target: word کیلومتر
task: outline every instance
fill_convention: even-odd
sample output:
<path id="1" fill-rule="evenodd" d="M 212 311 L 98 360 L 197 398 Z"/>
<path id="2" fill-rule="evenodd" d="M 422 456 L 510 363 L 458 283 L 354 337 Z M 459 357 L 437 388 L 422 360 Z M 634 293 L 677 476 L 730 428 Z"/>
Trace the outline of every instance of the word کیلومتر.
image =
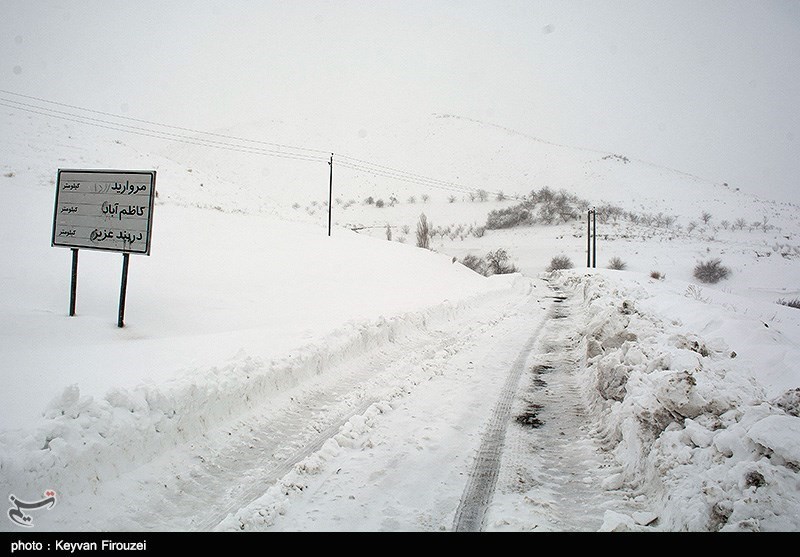
<path id="1" fill-rule="evenodd" d="M 67 247 L 72 249 L 72 267 L 69 316 L 74 316 L 77 284 L 78 253 L 80 249 L 87 249 L 119 252 L 123 253 L 123 261 L 118 318 L 118 327 L 123 327 L 129 260 L 130 253 L 149 255 L 155 192 L 156 171 L 100 170 L 69 170 L 59 169 L 56 185 L 56 193 L 51 242 L 52 247 Z"/>

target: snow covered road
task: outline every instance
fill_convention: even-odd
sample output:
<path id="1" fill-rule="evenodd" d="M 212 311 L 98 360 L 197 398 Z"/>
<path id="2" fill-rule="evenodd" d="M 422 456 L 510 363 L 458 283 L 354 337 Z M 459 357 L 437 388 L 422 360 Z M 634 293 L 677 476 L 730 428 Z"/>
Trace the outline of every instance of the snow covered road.
<path id="1" fill-rule="evenodd" d="M 222 527 L 231 529 L 308 530 L 421 531 L 451 529 L 455 514 L 472 474 L 475 458 L 487 434 L 492 437 L 507 424 L 497 422 L 497 400 L 513 398 L 515 381 L 508 378 L 521 371 L 539 330 L 548 319 L 549 291 L 543 281 L 535 281 L 530 294 L 492 319 L 468 317 L 450 331 L 438 330 L 429 357 L 420 361 L 404 347 L 405 357 L 391 363 L 385 372 L 404 383 L 387 398 L 384 394 L 376 412 L 356 417 L 352 428 L 344 427 L 350 438 L 338 436 L 323 451 L 303 462 L 277 486 L 224 522 Z M 468 514 L 482 514 L 486 509 L 466 496 Z"/>
<path id="2" fill-rule="evenodd" d="M 61 530 L 107 530 L 312 529 L 416 530 L 449 529 L 488 419 L 504 389 L 509 372 L 547 318 L 551 292 L 544 281 L 517 277 L 512 287 L 453 308 L 383 325 L 390 333 L 366 335 L 363 348 L 344 347 L 351 354 L 317 363 L 317 373 L 278 389 L 264 401 L 232 419 L 222 420 L 166 450 L 149 449 L 154 457 L 137 467 L 113 462 L 118 475 L 84 485 L 76 478 L 62 483 L 59 511 L 40 520 L 40 527 Z M 259 362 L 247 361 L 255 369 Z"/>
<path id="3" fill-rule="evenodd" d="M 160 390 L 115 391 L 99 403 L 69 390 L 51 406 L 46 429 L 5 433 L 4 443 L 18 451 L 2 463 L 2 480 L 15 492 L 47 484 L 58 486 L 59 505 L 36 518 L 36 529 L 56 531 L 426 531 L 791 530 L 799 521 L 800 497 L 797 493 L 797 390 L 768 396 L 755 380 L 751 363 L 767 341 L 793 352 L 781 340 L 797 328 L 787 320 L 766 328 L 761 321 L 743 320 L 740 326 L 769 330 L 771 336 L 751 335 L 756 345 L 734 336 L 736 352 L 723 339 L 694 335 L 700 322 L 685 326 L 670 313 L 678 299 L 669 285 L 615 280 L 612 275 L 578 272 L 534 278 L 506 276 L 504 286 L 455 303 L 348 326 L 282 360 L 267 362 L 244 355 L 227 365 L 195 372 L 192 383 L 165 384 Z M 698 307 L 714 325 L 716 309 L 706 301 Z"/>
<path id="4" fill-rule="evenodd" d="M 209 531 L 337 531 L 556 530 L 597 530 L 608 507 L 622 508 L 624 492 L 603 490 L 603 480 L 614 471 L 589 435 L 579 397 L 567 369 L 572 364 L 565 335 L 574 334 L 575 322 L 566 307 L 567 297 L 555 292 L 545 280 L 519 278 L 513 288 L 502 294 L 484 297 L 444 318 L 434 318 L 372 344 L 369 348 L 275 394 L 243 414 L 214 426 L 137 467 L 65 498 L 57 513 L 48 514 L 47 528 L 65 530 Z M 593 500 L 592 513 L 584 504 Z"/>
<path id="5" fill-rule="evenodd" d="M 575 321 L 561 309 L 566 298 L 553 292 L 540 280 L 529 297 L 511 312 L 448 341 L 450 348 L 425 364 L 432 374 L 406 382 L 406 388 L 379 410 L 356 420 L 352 439 L 330 444 L 327 449 L 303 462 L 262 497 L 228 518 L 219 529 L 287 531 L 410 531 L 553 530 L 597 530 L 602 526 L 606 509 L 634 511 L 624 490 L 607 490 L 607 478 L 616 472 L 609 457 L 590 436 L 585 413 L 570 414 L 571 406 L 580 408 L 579 395 L 566 370 L 561 335 L 574 335 Z M 553 372 L 552 387 L 544 390 L 550 426 L 534 429 L 523 418 L 530 406 L 530 385 L 542 386 L 541 372 L 546 368 Z M 541 498 L 534 501 L 536 484 Z M 523 478 L 539 480 L 526 485 Z M 555 373 L 555 365 L 561 365 L 562 373 Z"/>

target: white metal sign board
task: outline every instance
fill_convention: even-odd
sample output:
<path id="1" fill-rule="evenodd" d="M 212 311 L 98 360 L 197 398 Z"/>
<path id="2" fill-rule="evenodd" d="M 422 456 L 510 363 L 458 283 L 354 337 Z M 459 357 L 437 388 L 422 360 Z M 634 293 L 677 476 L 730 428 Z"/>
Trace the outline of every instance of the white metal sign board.
<path id="1" fill-rule="evenodd" d="M 52 237 L 52 246 L 102 250 L 149 255 L 154 201 L 156 171 L 98 170 L 61 170 L 58 174 Z"/>

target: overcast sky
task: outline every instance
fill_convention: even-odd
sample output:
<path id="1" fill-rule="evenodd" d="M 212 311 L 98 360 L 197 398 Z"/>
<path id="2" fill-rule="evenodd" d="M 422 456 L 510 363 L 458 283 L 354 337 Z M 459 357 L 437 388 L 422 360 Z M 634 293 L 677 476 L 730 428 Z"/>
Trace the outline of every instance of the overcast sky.
<path id="1" fill-rule="evenodd" d="M 491 122 L 555 142 L 621 153 L 767 193 L 779 199 L 800 202 L 800 0 L 645 0 L 545 1 L 459 0 L 259 1 L 143 0 L 62 1 L 0 0 L 0 89 L 126 115 L 204 129 L 222 127 L 263 116 L 301 122 L 353 118 L 360 128 L 413 115 L 449 113 Z"/>

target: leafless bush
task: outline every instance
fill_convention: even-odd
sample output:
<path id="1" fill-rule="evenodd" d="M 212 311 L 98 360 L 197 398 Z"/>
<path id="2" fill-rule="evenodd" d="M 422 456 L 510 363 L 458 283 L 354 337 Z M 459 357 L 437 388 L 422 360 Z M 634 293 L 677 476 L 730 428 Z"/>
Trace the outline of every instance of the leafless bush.
<path id="1" fill-rule="evenodd" d="M 552 258 L 549 266 L 546 270 L 551 271 L 560 270 L 573 268 L 574 266 L 571 260 L 568 256 L 563 255 Z"/>
<path id="2" fill-rule="evenodd" d="M 509 228 L 527 224 L 531 224 L 532 220 L 530 211 L 525 206 L 525 204 L 520 204 L 512 207 L 491 211 L 487 218 L 486 228 L 491 229 L 496 229 Z"/>
<path id="3" fill-rule="evenodd" d="M 687 297 L 702 302 L 707 303 L 711 300 L 709 298 L 703 297 L 701 288 L 693 284 L 692 284 L 687 287 L 687 289 L 683 295 Z"/>
<path id="4" fill-rule="evenodd" d="M 486 275 L 486 268 L 485 264 L 484 259 L 474 255 L 469 254 L 462 258 L 461 263 L 472 270 L 482 275 Z"/>
<path id="5" fill-rule="evenodd" d="M 514 265 L 508 262 L 509 257 L 506 251 L 502 248 L 495 251 L 487 253 L 485 258 L 487 263 L 487 274 L 508 274 L 517 272 L 518 270 Z"/>
<path id="6" fill-rule="evenodd" d="M 656 280 L 660 280 L 665 279 L 666 275 L 661 273 L 660 271 L 651 271 L 650 273 L 650 277 Z"/>
<path id="7" fill-rule="evenodd" d="M 622 260 L 618 257 L 613 257 L 609 262 L 608 268 L 614 270 L 624 270 L 627 268 L 627 264 Z"/>
<path id="8" fill-rule="evenodd" d="M 698 263 L 694 269 L 693 276 L 698 280 L 704 283 L 709 283 L 714 284 L 729 276 L 731 272 L 729 268 L 722 265 L 720 259 L 714 259 L 704 262 Z"/>
<path id="9" fill-rule="evenodd" d="M 792 300 L 787 300 L 782 298 L 778 300 L 777 301 L 778 304 L 786 306 L 797 309 L 800 309 L 800 298 L 796 298 Z"/>
<path id="10" fill-rule="evenodd" d="M 430 225 L 424 213 L 422 213 L 419 218 L 416 231 L 417 247 L 428 249 L 430 248 Z"/>

